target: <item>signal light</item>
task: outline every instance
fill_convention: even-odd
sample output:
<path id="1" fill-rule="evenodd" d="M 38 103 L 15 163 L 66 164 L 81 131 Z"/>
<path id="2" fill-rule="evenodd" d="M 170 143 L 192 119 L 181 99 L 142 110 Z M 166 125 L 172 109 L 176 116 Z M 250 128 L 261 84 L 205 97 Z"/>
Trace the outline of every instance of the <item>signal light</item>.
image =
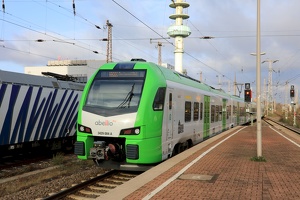
<path id="1" fill-rule="evenodd" d="M 92 133 L 92 132 L 91 128 L 78 124 L 78 129 L 80 132 L 87 133 Z"/>
<path id="2" fill-rule="evenodd" d="M 291 89 L 290 92 L 290 97 L 294 97 L 294 89 Z"/>
<path id="3" fill-rule="evenodd" d="M 252 91 L 248 89 L 244 91 L 244 101 L 247 102 L 251 102 L 252 92 Z"/>

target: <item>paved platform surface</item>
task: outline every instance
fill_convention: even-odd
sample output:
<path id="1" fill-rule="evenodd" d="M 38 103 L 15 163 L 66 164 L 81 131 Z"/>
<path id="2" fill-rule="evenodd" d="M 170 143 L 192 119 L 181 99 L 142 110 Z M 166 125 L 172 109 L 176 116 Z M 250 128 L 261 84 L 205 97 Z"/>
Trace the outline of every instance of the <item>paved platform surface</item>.
<path id="1" fill-rule="evenodd" d="M 97 199 L 123 199 L 128 200 L 153 199 L 198 199 L 246 199 L 271 200 L 278 199 L 300 200 L 300 136 L 296 134 L 278 132 L 275 127 L 271 127 L 263 121 L 262 126 L 262 154 L 267 162 L 257 162 L 250 160 L 257 155 L 256 130 L 256 125 L 244 127 L 237 127 L 203 142 L 155 167 L 132 180 L 102 196 Z"/>

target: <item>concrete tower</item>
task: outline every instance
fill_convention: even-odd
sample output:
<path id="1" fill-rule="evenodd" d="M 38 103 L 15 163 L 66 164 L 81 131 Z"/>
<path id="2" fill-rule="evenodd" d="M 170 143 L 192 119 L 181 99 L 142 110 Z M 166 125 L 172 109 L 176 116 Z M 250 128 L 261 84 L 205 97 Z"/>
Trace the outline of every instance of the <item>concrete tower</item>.
<path id="1" fill-rule="evenodd" d="M 183 25 L 183 20 L 189 18 L 189 15 L 183 13 L 183 9 L 189 7 L 189 4 L 183 0 L 172 0 L 172 3 L 168 6 L 175 9 L 176 10 L 175 14 L 170 15 L 169 18 L 173 20 L 175 20 L 175 24 L 169 27 L 167 33 L 169 36 L 175 38 L 175 52 L 174 50 L 175 58 L 175 70 L 178 72 L 182 73 L 183 71 L 182 63 L 183 53 L 184 52 L 183 47 L 183 38 L 188 37 L 191 33 L 190 28 L 187 26 Z"/>

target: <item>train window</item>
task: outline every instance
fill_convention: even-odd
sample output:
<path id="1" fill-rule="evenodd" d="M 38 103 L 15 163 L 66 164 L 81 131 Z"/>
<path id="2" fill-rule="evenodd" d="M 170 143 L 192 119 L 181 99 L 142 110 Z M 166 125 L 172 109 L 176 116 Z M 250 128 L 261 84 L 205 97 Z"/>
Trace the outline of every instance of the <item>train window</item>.
<path id="1" fill-rule="evenodd" d="M 185 122 L 190 122 L 191 120 L 191 102 L 185 102 Z"/>
<path id="2" fill-rule="evenodd" d="M 198 102 L 194 102 L 194 114 L 193 119 L 194 121 L 198 121 L 199 117 L 199 103 Z"/>
<path id="3" fill-rule="evenodd" d="M 214 119 L 215 122 L 219 121 L 219 107 L 217 104 L 215 107 L 215 121 Z"/>
<path id="4" fill-rule="evenodd" d="M 172 93 L 169 93 L 169 110 L 173 109 L 172 108 Z"/>
<path id="5" fill-rule="evenodd" d="M 124 80 L 120 79 L 116 80 L 107 80 L 95 79 L 89 90 L 86 102 L 86 106 L 89 106 L 94 108 L 109 109 L 123 108 L 137 110 L 140 99 L 144 81 L 142 80 Z"/>
<path id="6" fill-rule="evenodd" d="M 213 123 L 215 120 L 215 105 L 211 105 L 211 122 Z"/>
<path id="7" fill-rule="evenodd" d="M 228 120 L 231 115 L 231 106 L 227 106 L 227 118 Z"/>
<path id="8" fill-rule="evenodd" d="M 200 108 L 200 120 L 204 119 L 203 118 L 203 103 L 201 101 Z"/>
<path id="9" fill-rule="evenodd" d="M 163 88 L 159 88 L 156 93 L 153 104 L 153 110 L 158 111 L 159 111 L 163 110 L 165 97 L 165 90 L 167 89 Z"/>
<path id="10" fill-rule="evenodd" d="M 246 112 L 245 114 L 245 108 L 244 107 L 240 107 L 240 116 L 245 116 Z"/>

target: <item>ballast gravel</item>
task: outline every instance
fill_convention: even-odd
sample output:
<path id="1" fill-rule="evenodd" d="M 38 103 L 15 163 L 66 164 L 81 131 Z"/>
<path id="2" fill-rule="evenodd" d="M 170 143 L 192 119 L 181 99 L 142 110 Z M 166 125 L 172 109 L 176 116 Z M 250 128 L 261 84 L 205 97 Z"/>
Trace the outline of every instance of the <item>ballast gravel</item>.
<path id="1" fill-rule="evenodd" d="M 50 170 L 44 170 L 47 172 L 41 172 L 43 169 L 40 169 L 36 170 L 36 173 L 32 172 L 28 175 L 24 176 L 25 172 L 16 176 L 11 177 L 1 178 L 0 185 L 0 200 L 28 200 L 41 199 L 49 196 L 49 194 L 58 192 L 63 188 L 69 188 L 74 184 L 78 184 L 83 180 L 87 180 L 92 177 L 94 177 L 100 174 L 104 173 L 104 170 L 94 165 L 89 165 L 84 167 L 84 168 L 72 173 L 55 177 L 51 177 L 50 179 L 43 179 L 47 173 L 53 173 L 57 170 L 67 170 L 66 167 L 54 167 L 54 169 L 50 169 L 48 168 L 52 168 L 46 165 L 45 164 L 44 169 L 49 169 Z M 26 182 L 30 182 L 30 181 L 34 182 L 38 179 L 41 179 L 42 181 L 28 188 L 21 189 L 20 191 L 12 192 L 11 194 L 7 194 L 7 187 L 12 187 L 17 186 Z M 75 161 L 74 165 L 77 163 Z"/>

